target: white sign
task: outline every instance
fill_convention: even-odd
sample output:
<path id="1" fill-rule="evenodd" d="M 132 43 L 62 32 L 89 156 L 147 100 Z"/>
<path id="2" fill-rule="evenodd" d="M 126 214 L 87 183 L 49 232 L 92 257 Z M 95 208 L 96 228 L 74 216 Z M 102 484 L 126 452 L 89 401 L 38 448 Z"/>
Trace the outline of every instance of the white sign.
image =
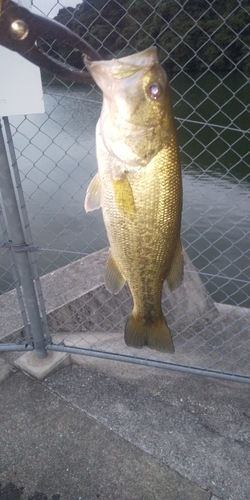
<path id="1" fill-rule="evenodd" d="M 43 94 L 40 70 L 39 68 L 22 57 L 18 54 L 5 48 L 5 47 L 0 46 L 0 116 L 6 116 L 44 113 L 44 107 Z M 27 2 L 23 1 L 22 4 L 27 8 Z"/>

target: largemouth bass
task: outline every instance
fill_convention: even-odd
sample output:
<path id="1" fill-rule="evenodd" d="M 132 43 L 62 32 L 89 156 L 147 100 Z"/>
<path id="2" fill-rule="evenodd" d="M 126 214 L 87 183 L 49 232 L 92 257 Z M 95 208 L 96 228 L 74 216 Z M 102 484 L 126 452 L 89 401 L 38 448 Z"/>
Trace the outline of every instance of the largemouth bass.
<path id="1" fill-rule="evenodd" d="M 105 274 L 105 285 L 112 293 L 118 293 L 127 280 L 133 299 L 134 307 L 125 327 L 125 341 L 128 346 L 139 347 L 147 346 L 160 351 L 174 352 L 174 346 L 168 326 L 162 312 L 161 301 L 163 284 L 165 279 L 172 291 L 182 282 L 183 268 L 183 258 L 180 237 L 181 212 L 182 208 L 182 185 L 176 133 L 174 122 L 169 86 L 166 74 L 158 61 L 156 48 L 152 47 L 144 51 L 130 56 L 108 61 L 91 61 L 86 59 L 85 63 L 94 80 L 103 92 L 103 104 L 101 114 L 96 129 L 96 146 L 98 166 L 98 172 L 91 182 L 87 191 L 85 202 L 86 212 L 102 207 L 104 220 L 110 245 L 110 253 Z"/>

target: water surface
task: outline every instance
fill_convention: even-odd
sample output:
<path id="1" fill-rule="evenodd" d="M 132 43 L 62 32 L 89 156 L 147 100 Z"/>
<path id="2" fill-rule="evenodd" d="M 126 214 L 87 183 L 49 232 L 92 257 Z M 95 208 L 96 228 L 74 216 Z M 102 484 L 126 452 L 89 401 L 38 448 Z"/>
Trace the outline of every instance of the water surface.
<path id="1" fill-rule="evenodd" d="M 249 173 L 250 155 L 249 114 L 248 106 L 249 84 L 243 75 L 182 75 L 173 76 L 171 83 L 180 148 L 183 175 L 184 201 L 182 228 L 182 238 L 183 244 L 215 301 L 249 306 L 250 249 L 249 240 L 250 177 Z M 72 86 L 68 88 L 59 84 L 45 87 L 46 114 L 11 118 L 13 137 L 35 244 L 42 248 L 38 260 L 40 272 L 46 273 L 107 245 L 107 238 L 100 210 L 86 214 L 83 208 L 86 189 L 96 170 L 95 147 L 95 125 L 101 109 L 101 94 L 89 86 Z M 0 260 L 2 276 L 0 286 L 2 291 L 7 290 L 12 280 L 6 255 L 1 251 Z"/>

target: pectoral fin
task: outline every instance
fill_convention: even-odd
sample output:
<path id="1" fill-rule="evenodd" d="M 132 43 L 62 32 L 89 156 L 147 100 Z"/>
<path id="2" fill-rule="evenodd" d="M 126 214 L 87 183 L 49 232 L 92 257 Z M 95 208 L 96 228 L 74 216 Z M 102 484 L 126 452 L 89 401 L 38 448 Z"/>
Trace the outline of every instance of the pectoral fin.
<path id="1" fill-rule="evenodd" d="M 177 244 L 170 271 L 166 277 L 166 280 L 171 291 L 175 290 L 177 287 L 181 285 L 183 278 L 183 255 L 182 248 L 180 240 L 179 240 Z"/>
<path id="2" fill-rule="evenodd" d="M 115 294 L 119 292 L 121 290 L 124 285 L 126 281 L 122 275 L 112 254 L 111 252 L 110 254 L 107 263 L 105 273 L 105 285 L 107 289 L 111 292 Z"/>
<path id="3" fill-rule="evenodd" d="M 126 216 L 127 215 L 132 218 L 135 216 L 136 210 L 133 193 L 131 186 L 125 174 L 119 179 L 113 179 L 112 181 L 116 205 L 119 211 Z"/>
<path id="4" fill-rule="evenodd" d="M 101 207 L 101 180 L 99 174 L 100 173 L 97 173 L 90 183 L 88 187 L 85 199 L 84 207 L 86 211 L 87 212 L 92 211 Z"/>

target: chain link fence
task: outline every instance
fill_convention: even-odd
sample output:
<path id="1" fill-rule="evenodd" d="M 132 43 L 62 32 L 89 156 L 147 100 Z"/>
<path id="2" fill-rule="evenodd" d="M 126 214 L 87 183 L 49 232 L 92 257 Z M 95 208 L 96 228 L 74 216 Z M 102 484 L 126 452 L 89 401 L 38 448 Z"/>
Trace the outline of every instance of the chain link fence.
<path id="1" fill-rule="evenodd" d="M 249 115 L 250 29 L 249 24 L 250 0 L 156 1 L 127 0 L 123 1 L 85 0 L 81 3 L 52 1 L 46 3 L 33 0 L 33 11 L 54 17 L 86 39 L 104 58 L 119 57 L 155 45 L 159 48 L 159 59 L 169 75 L 179 142 L 184 186 L 184 205 L 182 223 L 182 240 L 184 249 L 195 267 L 186 259 L 184 286 L 171 295 L 164 291 L 163 307 L 174 337 L 176 355 L 168 356 L 144 349 L 139 351 L 125 347 L 122 334 L 127 316 L 131 310 L 131 297 L 126 287 L 116 296 L 111 296 L 102 284 L 102 275 L 106 257 L 107 237 L 100 211 L 85 213 L 83 206 L 86 190 L 96 171 L 95 144 L 95 126 L 101 110 L 102 96 L 97 86 L 70 84 L 48 74 L 42 74 L 46 114 L 10 117 L 10 130 L 6 121 L 4 134 L 7 143 L 9 132 L 15 144 L 10 163 L 18 165 L 18 172 L 24 196 L 20 195 L 21 217 L 28 243 L 33 245 L 28 257 L 32 262 L 37 297 L 41 296 L 39 275 L 42 279 L 46 311 L 41 298 L 39 304 L 44 329 L 48 313 L 51 338 L 47 328 L 45 333 L 49 349 L 68 351 L 202 373 L 236 377 L 250 381 L 249 290 L 250 256 L 249 233 L 250 142 Z M 12 248 L 6 244 L 10 239 L 1 211 L 0 242 L 0 284 L 3 315 L 14 320 L 6 335 L 13 345 L 26 345 L 31 336 Z M 44 50 L 61 60 L 82 68 L 81 55 L 52 39 L 51 43 L 40 40 Z M 15 286 L 24 316 L 22 328 L 18 327 L 18 309 Z M 26 222 L 25 205 L 30 223 L 31 235 Z"/>

